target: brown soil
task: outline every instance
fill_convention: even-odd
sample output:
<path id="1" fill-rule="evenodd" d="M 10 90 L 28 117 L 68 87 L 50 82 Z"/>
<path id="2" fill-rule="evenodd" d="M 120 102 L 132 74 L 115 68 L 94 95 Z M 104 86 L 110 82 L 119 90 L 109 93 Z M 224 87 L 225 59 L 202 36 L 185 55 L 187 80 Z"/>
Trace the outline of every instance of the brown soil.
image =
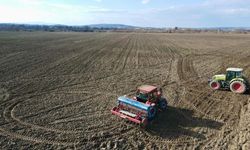
<path id="1" fill-rule="evenodd" d="M 250 36 L 234 34 L 175 34 L 131 33 L 53 33 L 33 32 L 29 33 L 21 32 L 0 32 L 0 148 L 5 149 L 146 149 L 239 149 L 246 150 L 250 149 L 250 94 L 241 95 L 226 91 L 213 91 L 208 86 L 207 81 L 212 75 L 225 72 L 226 67 L 242 67 L 246 76 L 250 78 Z M 160 114 L 148 129 L 144 130 L 111 114 L 110 109 L 115 106 L 117 97 L 123 95 L 131 95 L 141 84 L 149 84 L 161 86 L 170 106 L 166 112 Z"/>

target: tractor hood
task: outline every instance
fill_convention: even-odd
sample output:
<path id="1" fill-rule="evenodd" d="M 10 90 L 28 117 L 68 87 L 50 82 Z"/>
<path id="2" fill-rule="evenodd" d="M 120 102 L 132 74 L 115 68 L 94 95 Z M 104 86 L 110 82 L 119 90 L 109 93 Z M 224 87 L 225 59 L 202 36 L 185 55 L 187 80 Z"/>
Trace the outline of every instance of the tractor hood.
<path id="1" fill-rule="evenodd" d="M 215 80 L 225 80 L 226 79 L 226 75 L 224 74 L 220 74 L 218 75 L 214 75 L 212 79 Z"/>

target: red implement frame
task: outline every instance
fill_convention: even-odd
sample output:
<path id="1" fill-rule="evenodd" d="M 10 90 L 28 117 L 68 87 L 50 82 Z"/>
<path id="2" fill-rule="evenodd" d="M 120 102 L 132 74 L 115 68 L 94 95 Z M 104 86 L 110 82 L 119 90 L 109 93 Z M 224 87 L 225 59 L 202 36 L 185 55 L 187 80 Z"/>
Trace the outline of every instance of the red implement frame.
<path id="1" fill-rule="evenodd" d="M 113 114 L 125 119 L 127 119 L 133 122 L 138 124 L 142 124 L 143 123 L 142 120 L 137 119 L 124 114 L 120 112 L 119 113 L 119 108 L 115 107 L 111 110 L 112 114 Z"/>

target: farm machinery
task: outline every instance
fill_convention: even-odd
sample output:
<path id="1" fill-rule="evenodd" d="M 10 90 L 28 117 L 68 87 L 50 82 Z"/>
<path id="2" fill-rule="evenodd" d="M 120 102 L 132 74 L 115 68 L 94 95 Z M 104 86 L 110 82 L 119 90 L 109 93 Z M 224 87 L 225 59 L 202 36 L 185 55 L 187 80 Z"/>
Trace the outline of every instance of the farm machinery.
<path id="1" fill-rule="evenodd" d="M 229 89 L 233 92 L 235 93 L 239 93 L 241 94 L 245 92 L 249 88 L 249 84 L 245 77 L 242 75 L 243 69 L 241 68 L 227 68 L 226 70 L 226 74 L 215 75 L 207 82 L 209 82 L 209 86 L 214 90 L 223 89 Z"/>
<path id="2" fill-rule="evenodd" d="M 144 85 L 137 88 L 136 95 L 132 98 L 128 98 L 130 97 L 124 96 L 118 97 L 117 102 L 117 106 L 115 107 L 111 110 L 112 114 L 116 115 L 124 119 L 126 119 L 133 122 L 138 124 L 142 127 L 146 127 L 148 123 L 152 121 L 156 116 L 159 111 L 163 111 L 166 110 L 167 106 L 167 102 L 165 98 L 163 97 L 162 96 L 162 89 L 155 86 L 148 85 Z"/>

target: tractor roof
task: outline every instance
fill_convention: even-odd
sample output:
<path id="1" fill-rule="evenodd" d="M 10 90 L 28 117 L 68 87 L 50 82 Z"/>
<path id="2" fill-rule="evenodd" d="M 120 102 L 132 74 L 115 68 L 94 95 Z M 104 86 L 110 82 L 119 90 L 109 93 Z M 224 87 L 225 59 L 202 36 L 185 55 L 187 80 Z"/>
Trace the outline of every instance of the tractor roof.
<path id="1" fill-rule="evenodd" d="M 139 89 L 139 90 L 143 92 L 149 93 L 158 88 L 155 86 L 147 85 L 143 85 L 137 88 Z"/>
<path id="2" fill-rule="evenodd" d="M 241 68 L 227 68 L 226 72 L 227 71 L 231 71 L 240 72 L 244 70 Z"/>

